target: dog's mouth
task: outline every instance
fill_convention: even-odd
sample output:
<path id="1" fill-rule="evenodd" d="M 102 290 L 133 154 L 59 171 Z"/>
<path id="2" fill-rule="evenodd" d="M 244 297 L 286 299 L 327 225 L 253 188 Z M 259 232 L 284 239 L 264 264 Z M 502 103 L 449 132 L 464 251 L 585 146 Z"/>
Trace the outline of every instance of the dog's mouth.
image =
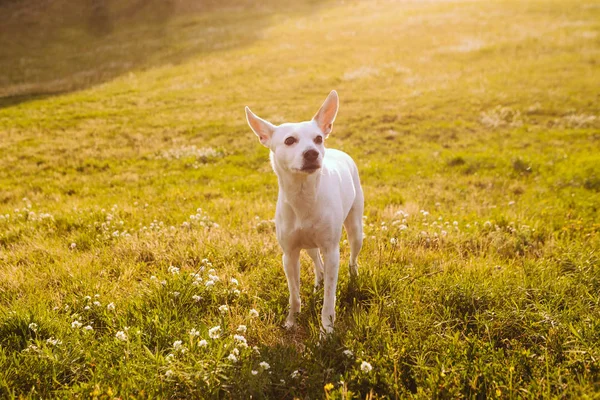
<path id="1" fill-rule="evenodd" d="M 308 174 L 313 173 L 321 168 L 321 165 L 316 163 L 313 163 L 309 164 L 304 164 L 300 170 L 301 172 L 310 173 Z"/>

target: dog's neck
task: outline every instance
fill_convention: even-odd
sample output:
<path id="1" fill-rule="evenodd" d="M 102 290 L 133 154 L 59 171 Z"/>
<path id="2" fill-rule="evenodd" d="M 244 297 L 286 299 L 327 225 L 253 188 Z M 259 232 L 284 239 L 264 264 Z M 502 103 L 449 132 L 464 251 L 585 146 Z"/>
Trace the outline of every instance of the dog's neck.
<path id="1" fill-rule="evenodd" d="M 314 208 L 309 206 L 317 201 L 317 196 L 321 178 L 321 171 L 310 174 L 293 173 L 278 165 L 272 156 L 272 162 L 273 168 L 278 178 L 280 192 L 280 196 L 283 196 L 283 200 L 291 206 L 295 211 L 297 215 L 302 210 L 310 210 Z"/>

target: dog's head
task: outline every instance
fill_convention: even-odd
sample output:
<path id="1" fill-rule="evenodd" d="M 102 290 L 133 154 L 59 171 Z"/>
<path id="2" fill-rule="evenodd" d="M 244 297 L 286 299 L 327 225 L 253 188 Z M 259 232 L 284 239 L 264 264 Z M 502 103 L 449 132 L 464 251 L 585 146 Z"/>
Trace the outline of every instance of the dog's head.
<path id="1" fill-rule="evenodd" d="M 273 162 L 279 167 L 291 173 L 310 174 L 321 169 L 325 151 L 324 141 L 332 130 L 332 125 L 335 119 L 339 104 L 338 96 L 336 91 L 332 91 L 311 121 L 296 123 L 286 123 L 276 126 L 258 117 L 247 106 L 245 110 L 248 123 L 263 145 L 271 150 L 273 154 Z"/>

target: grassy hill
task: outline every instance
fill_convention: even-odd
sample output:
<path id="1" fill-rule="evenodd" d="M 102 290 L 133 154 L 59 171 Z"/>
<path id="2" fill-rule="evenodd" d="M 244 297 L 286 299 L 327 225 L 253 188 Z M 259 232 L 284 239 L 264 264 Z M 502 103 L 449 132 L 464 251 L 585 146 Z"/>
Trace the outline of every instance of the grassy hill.
<path id="1" fill-rule="evenodd" d="M 66 2 L 5 2 L 0 5 L 0 73 L 0 396 L 5 398 L 380 398 L 596 398 L 600 392 L 600 65 L 600 6 L 594 1 L 395 1 L 195 3 L 175 0 L 162 2 L 92 2 L 70 8 Z M 318 339 L 322 293 L 313 293 L 311 263 L 302 257 L 302 310 L 297 331 L 283 330 L 289 296 L 272 223 L 278 186 L 265 150 L 245 123 L 244 106 L 275 123 L 310 119 L 331 89 L 339 91 L 341 105 L 335 127 L 325 146 L 344 150 L 357 160 L 366 197 L 365 238 L 357 284 L 348 282 L 348 245 L 343 242 L 335 334 L 326 340 Z"/>

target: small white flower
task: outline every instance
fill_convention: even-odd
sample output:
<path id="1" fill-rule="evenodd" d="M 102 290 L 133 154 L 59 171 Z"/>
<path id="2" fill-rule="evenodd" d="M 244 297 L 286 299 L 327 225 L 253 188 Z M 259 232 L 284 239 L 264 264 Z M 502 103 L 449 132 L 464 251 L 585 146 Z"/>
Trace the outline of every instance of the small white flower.
<path id="1" fill-rule="evenodd" d="M 231 278 L 230 282 L 235 285 L 238 285 L 239 283 L 237 279 L 233 278 Z"/>
<path id="2" fill-rule="evenodd" d="M 297 370 L 296 370 L 292 372 L 290 376 L 293 380 L 294 379 L 300 376 L 300 372 Z"/>
<path id="3" fill-rule="evenodd" d="M 86 301 L 90 301 L 91 300 L 91 296 L 87 295 L 84 297 L 85 302 Z"/>
<path id="4" fill-rule="evenodd" d="M 243 347 L 247 347 L 247 341 L 245 337 L 241 335 L 234 335 L 233 337 L 236 342 L 239 342 L 239 346 L 240 345 Z"/>
<path id="5" fill-rule="evenodd" d="M 453 226 L 458 226 L 458 221 L 453 221 Z"/>
<path id="6" fill-rule="evenodd" d="M 232 351 L 232 355 L 233 354 L 237 356 L 240 354 L 238 353 L 240 353 L 238 348 L 234 348 Z"/>
<path id="7" fill-rule="evenodd" d="M 228 306 L 226 305 L 220 305 L 222 306 L 218 306 L 220 307 L 218 308 L 220 312 L 224 314 L 225 313 L 228 311 Z"/>
<path id="8" fill-rule="evenodd" d="M 221 327 L 220 326 L 216 326 L 208 330 L 209 337 L 212 339 L 218 339 L 220 336 L 221 331 Z"/>
<path id="9" fill-rule="evenodd" d="M 118 339 L 122 341 L 127 341 L 128 339 L 127 334 L 123 331 L 118 331 L 115 336 Z"/>
<path id="10" fill-rule="evenodd" d="M 192 298 L 195 302 L 199 302 L 202 299 L 201 296 L 197 295 L 193 295 Z"/>
<path id="11" fill-rule="evenodd" d="M 28 325 L 29 329 L 33 330 L 31 331 L 37 332 L 38 329 L 38 325 L 37 324 L 32 322 Z"/>
<path id="12" fill-rule="evenodd" d="M 237 332 L 244 333 L 248 330 L 247 329 L 246 325 L 239 325 L 237 329 Z"/>
<path id="13" fill-rule="evenodd" d="M 207 346 L 208 344 L 208 342 L 204 339 L 203 339 L 198 342 L 198 346 L 203 347 Z"/>
<path id="14" fill-rule="evenodd" d="M 258 373 L 258 371 L 256 370 L 252 370 L 251 373 L 253 375 L 257 375 Z"/>
<path id="15" fill-rule="evenodd" d="M 165 373 L 165 377 L 167 377 L 167 378 L 172 376 L 173 375 L 173 371 L 171 370 L 167 370 Z"/>
<path id="16" fill-rule="evenodd" d="M 367 373 L 371 372 L 373 368 L 371 364 L 365 361 L 363 361 L 360 367 L 363 372 Z"/>
<path id="17" fill-rule="evenodd" d="M 488 228 L 491 227 L 492 223 L 490 221 L 486 221 L 484 224 L 484 227 Z"/>
<path id="18" fill-rule="evenodd" d="M 264 362 L 260 362 L 259 365 L 262 369 L 266 370 L 270 369 L 270 365 L 267 362 L 263 361 Z"/>
<path id="19" fill-rule="evenodd" d="M 210 280 L 206 281 L 205 285 L 207 288 L 210 287 L 214 286 L 215 282 L 213 280 Z"/>
<path id="20" fill-rule="evenodd" d="M 254 352 L 258 355 L 260 355 L 261 354 L 259 349 L 258 346 L 253 346 L 253 348 L 252 348 Z"/>
<path id="21" fill-rule="evenodd" d="M 72 242 L 74 243 L 71 243 L 69 247 L 70 247 L 71 251 L 72 250 L 76 248 L 76 243 Z"/>
<path id="22" fill-rule="evenodd" d="M 255 309 L 251 309 L 249 312 L 250 317 L 257 317 L 259 316 L 259 312 Z"/>
<path id="23" fill-rule="evenodd" d="M 165 360 L 169 363 L 173 361 L 173 358 L 176 356 L 172 353 L 169 353 L 165 358 Z"/>
<path id="24" fill-rule="evenodd" d="M 82 325 L 82 323 L 77 320 L 76 320 L 74 321 L 73 321 L 71 325 L 73 329 L 74 328 L 80 328 Z"/>
<path id="25" fill-rule="evenodd" d="M 216 270 L 211 268 L 211 269 L 208 270 L 208 274 L 212 275 L 216 274 Z"/>
<path id="26" fill-rule="evenodd" d="M 150 280 L 154 280 L 153 281 L 157 280 L 157 277 L 153 275 L 150 277 Z"/>
<path id="27" fill-rule="evenodd" d="M 401 224 L 400 226 L 399 224 L 399 229 L 402 231 L 407 229 L 408 228 L 407 225 L 403 224 Z"/>
<path id="28" fill-rule="evenodd" d="M 84 310 L 90 310 L 90 306 L 86 306 L 85 305 Z"/>
<path id="29" fill-rule="evenodd" d="M 101 305 L 102 304 L 98 301 L 94 301 L 93 304 L 95 306 L 100 307 Z"/>
<path id="30" fill-rule="evenodd" d="M 239 296 L 241 292 L 239 291 L 241 290 L 236 289 L 235 288 L 232 292 L 234 295 Z"/>
<path id="31" fill-rule="evenodd" d="M 220 281 L 220 279 L 217 275 L 209 274 L 208 276 L 209 280 L 215 281 L 216 282 Z"/>
<path id="32" fill-rule="evenodd" d="M 55 337 L 51 337 L 46 340 L 46 342 L 49 344 L 51 344 L 55 346 L 58 345 L 62 344 L 63 343 L 59 340 L 54 338 Z"/>
<path id="33" fill-rule="evenodd" d="M 107 306 L 107 310 L 111 311 L 115 310 L 115 304 L 111 302 L 111 304 L 110 302 Z"/>
<path id="34" fill-rule="evenodd" d="M 231 361 L 235 363 L 238 360 L 235 354 L 231 353 L 227 358 Z"/>
<path id="35" fill-rule="evenodd" d="M 176 350 L 178 350 L 182 348 L 182 341 L 180 340 L 178 340 L 173 343 L 173 348 Z"/>
<path id="36" fill-rule="evenodd" d="M 86 331 L 93 331 L 93 327 L 90 325 L 88 325 L 83 328 Z"/>
<path id="37" fill-rule="evenodd" d="M 347 349 L 348 350 L 344 350 L 343 353 L 346 357 L 351 358 L 354 356 L 353 352 L 351 350 Z"/>
<path id="38" fill-rule="evenodd" d="M 173 292 L 172 293 L 174 297 L 179 297 L 180 293 L 181 292 L 175 291 Z"/>
<path id="39" fill-rule="evenodd" d="M 169 265 L 168 272 L 171 273 L 172 275 L 176 275 L 179 274 L 180 269 L 171 265 L 170 267 Z"/>
<path id="40" fill-rule="evenodd" d="M 194 328 L 192 328 L 189 332 L 190 336 L 199 336 L 200 334 L 200 332 Z"/>
<path id="41" fill-rule="evenodd" d="M 396 245 L 398 242 L 398 240 L 397 239 L 392 237 L 390 240 L 390 242 L 392 245 Z"/>

